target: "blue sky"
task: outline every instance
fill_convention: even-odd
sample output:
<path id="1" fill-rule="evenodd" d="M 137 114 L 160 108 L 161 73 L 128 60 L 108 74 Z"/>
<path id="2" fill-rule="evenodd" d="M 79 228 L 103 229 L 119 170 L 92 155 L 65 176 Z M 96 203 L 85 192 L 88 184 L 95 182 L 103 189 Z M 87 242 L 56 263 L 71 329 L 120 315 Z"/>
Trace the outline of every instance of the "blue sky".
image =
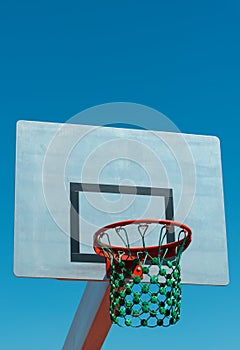
<path id="1" fill-rule="evenodd" d="M 221 139 L 230 272 L 231 284 L 225 287 L 184 286 L 182 317 L 177 326 L 166 329 L 141 329 L 135 330 L 112 327 L 102 349 L 121 349 L 125 345 L 137 348 L 179 346 L 185 349 L 225 349 L 239 341 L 238 328 L 240 307 L 239 296 L 240 289 L 239 266 L 239 188 L 240 168 L 238 162 L 240 111 L 239 97 L 240 87 L 240 24 L 239 20 L 240 6 L 239 1 L 203 1 L 199 2 L 185 1 L 123 1 L 119 2 L 99 1 L 43 1 L 39 2 L 17 1 L 5 2 L 0 5 L 0 34 L 1 38 L 0 75 L 0 110 L 2 131 L 1 142 L 2 183 L 1 190 L 1 205 L 2 239 L 0 247 L 0 318 L 1 322 L 0 345 L 1 349 L 61 349 L 85 286 L 85 282 L 72 282 L 38 279 L 17 279 L 13 274 L 14 176 L 15 138 L 15 124 L 18 119 L 64 122 L 84 109 L 100 104 L 119 101 L 140 103 L 160 111 L 170 118 L 182 132 L 217 136 Z M 88 124 L 101 124 L 101 120 L 92 119 Z M 150 127 L 157 129 L 159 125 L 149 122 Z"/>

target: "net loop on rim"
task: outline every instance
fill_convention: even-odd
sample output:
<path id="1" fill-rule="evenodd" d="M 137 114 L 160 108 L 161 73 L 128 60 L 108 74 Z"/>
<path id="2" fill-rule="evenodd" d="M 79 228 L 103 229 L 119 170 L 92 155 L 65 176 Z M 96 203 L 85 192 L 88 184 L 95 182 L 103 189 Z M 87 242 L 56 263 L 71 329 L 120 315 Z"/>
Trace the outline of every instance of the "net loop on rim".
<path id="1" fill-rule="evenodd" d="M 120 326 L 125 326 L 138 327 L 143 326 L 152 327 L 161 326 L 166 327 L 176 323 L 180 318 L 181 296 L 181 272 L 180 261 L 183 251 L 191 244 L 192 234 L 191 229 L 185 225 L 174 221 L 153 219 L 141 219 L 137 220 L 128 220 L 107 225 L 96 232 L 94 236 L 94 248 L 97 254 L 106 258 L 106 273 L 111 285 L 110 292 L 110 316 L 112 321 Z M 152 235 L 155 229 L 154 237 L 157 230 L 157 236 L 156 245 L 148 245 L 148 238 Z M 134 234 L 138 233 L 138 241 L 142 244 L 135 246 L 136 242 L 131 241 L 130 226 Z M 168 243 L 170 233 L 171 238 L 176 237 L 174 241 Z M 118 241 L 118 245 L 113 244 L 117 235 Z M 149 228 L 154 225 L 152 232 Z"/>

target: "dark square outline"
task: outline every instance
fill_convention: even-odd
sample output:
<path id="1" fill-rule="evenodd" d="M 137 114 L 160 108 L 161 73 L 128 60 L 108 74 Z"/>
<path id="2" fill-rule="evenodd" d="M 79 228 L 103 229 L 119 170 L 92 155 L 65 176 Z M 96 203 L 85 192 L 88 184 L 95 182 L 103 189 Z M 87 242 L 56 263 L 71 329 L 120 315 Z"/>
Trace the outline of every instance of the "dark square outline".
<path id="1" fill-rule="evenodd" d="M 70 213 L 70 244 L 71 262 L 101 263 L 105 263 L 105 259 L 95 254 L 88 254 L 80 252 L 80 238 L 79 215 L 79 192 L 111 193 L 128 194 L 138 195 L 157 196 L 164 197 L 165 209 L 165 220 L 173 220 L 174 216 L 173 190 L 169 188 L 141 187 L 142 186 L 124 186 L 103 184 L 81 183 L 76 183 L 70 182 L 70 200 L 71 204 Z M 167 243 L 175 241 L 175 232 L 169 232 L 167 238 Z"/>

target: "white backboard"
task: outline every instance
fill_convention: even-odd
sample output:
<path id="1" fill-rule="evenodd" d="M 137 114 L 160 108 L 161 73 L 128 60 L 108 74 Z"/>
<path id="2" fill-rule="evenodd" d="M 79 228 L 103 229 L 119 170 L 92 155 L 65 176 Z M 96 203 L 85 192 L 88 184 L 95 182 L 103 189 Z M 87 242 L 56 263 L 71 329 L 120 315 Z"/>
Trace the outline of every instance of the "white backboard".
<path id="1" fill-rule="evenodd" d="M 121 220 L 145 218 L 174 219 L 187 225 L 193 230 L 193 241 L 182 257 L 182 283 L 221 285 L 227 284 L 229 280 L 228 273 L 227 248 L 220 147 L 217 137 L 155 131 L 126 129 L 70 124 L 65 124 L 19 121 L 17 125 L 16 156 L 14 273 L 18 276 L 78 279 L 83 280 L 106 280 L 105 262 L 93 251 L 93 235 L 101 226 Z M 154 245 L 154 234 L 149 236 L 149 242 Z"/>

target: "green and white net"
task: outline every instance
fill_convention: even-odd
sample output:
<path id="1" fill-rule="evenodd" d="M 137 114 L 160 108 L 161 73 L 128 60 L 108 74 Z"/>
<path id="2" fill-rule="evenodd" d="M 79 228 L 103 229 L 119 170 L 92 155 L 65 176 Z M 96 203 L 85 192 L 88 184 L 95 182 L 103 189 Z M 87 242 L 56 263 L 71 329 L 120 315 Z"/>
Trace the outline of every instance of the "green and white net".
<path id="1" fill-rule="evenodd" d="M 157 223 L 158 233 L 158 241 L 156 246 L 152 247 L 146 247 L 146 238 L 149 230 L 153 223 L 136 222 L 129 224 L 139 231 L 141 246 L 135 247 L 131 247 L 129 240 L 129 226 L 119 226 L 112 228 L 123 244 L 122 248 L 111 244 L 111 238 L 112 234 L 109 229 L 103 230 L 98 237 L 98 244 L 102 252 L 102 255 L 106 257 L 110 282 L 110 315 L 112 322 L 120 326 L 143 327 L 153 327 L 174 325 L 180 318 L 182 292 L 181 285 L 181 272 L 180 261 L 183 251 L 190 243 L 189 236 L 186 230 L 178 226 L 165 224 L 163 220 Z M 171 244 L 165 244 L 169 231 L 177 237 L 176 241 Z"/>

